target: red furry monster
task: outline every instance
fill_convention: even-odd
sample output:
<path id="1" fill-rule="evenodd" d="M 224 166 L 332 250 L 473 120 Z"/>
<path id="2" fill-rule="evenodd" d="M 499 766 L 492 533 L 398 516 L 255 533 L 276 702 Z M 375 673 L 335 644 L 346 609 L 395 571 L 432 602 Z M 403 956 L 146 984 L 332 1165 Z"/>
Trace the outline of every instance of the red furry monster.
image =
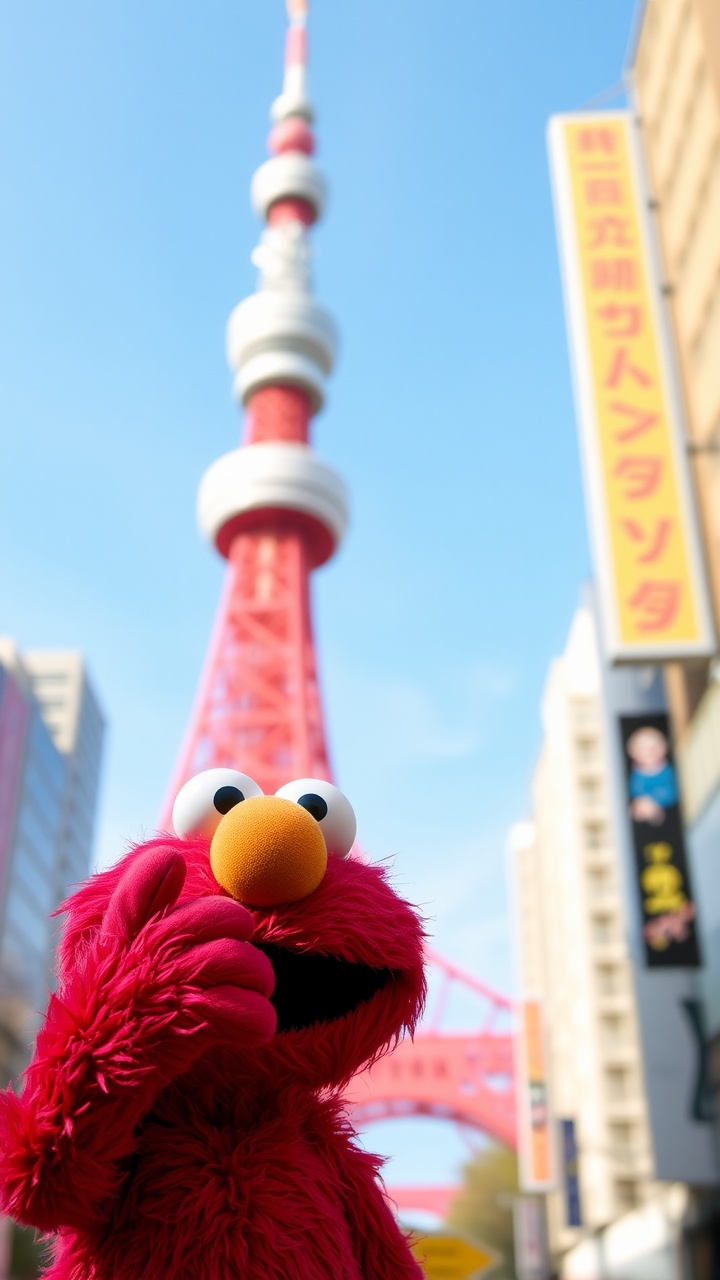
<path id="1" fill-rule="evenodd" d="M 340 1095 L 351 1076 L 414 1027 L 423 1003 L 422 928 L 414 911 L 394 893 L 383 869 L 338 855 L 331 828 L 339 801 L 346 845 L 348 801 L 329 784 L 306 779 L 268 798 L 243 774 L 214 770 L 191 781 L 193 820 L 174 824 L 186 837 L 162 836 L 134 849 L 112 868 L 93 877 L 65 904 L 68 916 L 58 955 L 58 991 L 52 998 L 21 1095 L 0 1094 L 0 1184 L 2 1209 L 17 1220 L 56 1235 L 48 1279 L 73 1280 L 416 1280 L 422 1275 L 384 1199 L 377 1175 L 380 1161 L 357 1146 Z M 197 786 L 209 793 L 212 805 L 198 818 Z"/>

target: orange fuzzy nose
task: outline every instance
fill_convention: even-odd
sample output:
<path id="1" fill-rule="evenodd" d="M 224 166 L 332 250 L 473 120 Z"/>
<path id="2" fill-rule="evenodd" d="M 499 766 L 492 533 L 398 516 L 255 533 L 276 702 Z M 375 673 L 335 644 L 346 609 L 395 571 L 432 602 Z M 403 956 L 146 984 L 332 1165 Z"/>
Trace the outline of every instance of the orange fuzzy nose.
<path id="1" fill-rule="evenodd" d="M 327 866 L 327 849 L 318 822 L 302 807 L 284 798 L 261 796 L 247 799 L 236 805 L 223 817 L 211 841 L 210 856 L 211 867 L 217 881 L 237 900 L 252 906 L 265 907 L 299 900 L 311 894 L 321 883 Z"/>

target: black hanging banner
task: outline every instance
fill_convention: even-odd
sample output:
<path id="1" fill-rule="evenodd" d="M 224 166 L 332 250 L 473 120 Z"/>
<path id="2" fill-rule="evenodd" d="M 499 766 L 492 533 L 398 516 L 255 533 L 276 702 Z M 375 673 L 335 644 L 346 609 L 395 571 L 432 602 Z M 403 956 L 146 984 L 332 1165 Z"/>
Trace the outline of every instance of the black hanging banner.
<path id="1" fill-rule="evenodd" d="M 626 776 L 628 815 L 632 831 L 639 899 L 641 903 L 645 960 L 649 968 L 697 967 L 701 964 L 696 923 L 696 909 L 690 882 L 679 799 L 677 776 L 672 751 L 668 717 L 664 714 L 619 717 Z"/>

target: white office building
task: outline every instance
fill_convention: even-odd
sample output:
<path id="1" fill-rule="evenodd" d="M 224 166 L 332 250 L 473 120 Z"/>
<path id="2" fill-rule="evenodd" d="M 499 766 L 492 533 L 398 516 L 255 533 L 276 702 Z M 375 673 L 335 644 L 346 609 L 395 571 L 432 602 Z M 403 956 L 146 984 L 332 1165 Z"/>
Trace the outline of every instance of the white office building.
<path id="1" fill-rule="evenodd" d="M 600 667 L 592 612 L 580 607 L 574 617 L 564 654 L 551 664 L 542 704 L 543 742 L 532 785 L 531 819 L 514 827 L 509 840 L 514 891 L 519 977 L 522 997 L 542 1000 L 547 1044 L 551 1113 L 555 1127 L 562 1118 L 575 1122 L 582 1227 L 568 1227 L 562 1163 L 558 1158 L 557 1189 L 547 1195 L 550 1247 L 563 1277 L 638 1276 L 648 1269 L 659 1280 L 676 1274 L 676 1227 L 687 1206 L 684 1186 L 653 1181 L 653 1158 L 647 1111 L 633 975 L 628 949 L 622 874 L 614 838 Z"/>

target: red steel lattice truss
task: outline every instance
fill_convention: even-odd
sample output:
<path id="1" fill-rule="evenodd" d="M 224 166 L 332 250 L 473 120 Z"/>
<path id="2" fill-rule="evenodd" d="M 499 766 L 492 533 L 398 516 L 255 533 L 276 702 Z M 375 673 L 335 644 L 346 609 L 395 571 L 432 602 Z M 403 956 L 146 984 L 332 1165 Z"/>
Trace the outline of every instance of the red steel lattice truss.
<path id="1" fill-rule="evenodd" d="M 449 963 L 435 952 L 428 952 L 429 961 L 442 975 L 444 991 L 454 982 L 480 998 L 483 1006 L 481 1023 L 476 1031 L 460 1033 L 442 1029 L 442 1008 L 436 1005 L 413 1040 L 403 1040 L 390 1055 L 354 1080 L 347 1096 L 359 1126 L 387 1118 L 418 1115 L 451 1121 L 481 1131 L 504 1146 L 515 1147 L 515 1098 L 513 1082 L 513 1044 L 510 1024 L 511 1002 Z"/>
<path id="2" fill-rule="evenodd" d="M 309 557 L 302 531 L 273 526 L 238 533 L 230 548 L 228 569 L 215 628 L 191 726 L 171 790 L 173 796 L 185 780 L 203 769 L 222 766 L 239 767 L 257 780 L 265 793 L 272 793 L 292 777 L 330 778 L 330 766 L 326 747 L 309 608 Z"/>
<path id="3" fill-rule="evenodd" d="M 357 1076 L 346 1094 L 356 1123 L 360 1128 L 380 1120 L 418 1116 L 453 1122 L 465 1128 L 481 1132 L 493 1140 L 514 1150 L 516 1145 L 515 1098 L 511 1002 L 431 950 L 427 958 L 441 980 L 439 992 L 414 1040 L 406 1039 L 369 1071 Z M 400 1210 L 428 1210 L 443 1218 L 455 1189 L 444 1187 L 390 1187 L 388 1196 Z M 446 1031 L 442 1024 L 453 985 L 474 998 L 480 1007 L 477 1029 L 467 1032 Z"/>

